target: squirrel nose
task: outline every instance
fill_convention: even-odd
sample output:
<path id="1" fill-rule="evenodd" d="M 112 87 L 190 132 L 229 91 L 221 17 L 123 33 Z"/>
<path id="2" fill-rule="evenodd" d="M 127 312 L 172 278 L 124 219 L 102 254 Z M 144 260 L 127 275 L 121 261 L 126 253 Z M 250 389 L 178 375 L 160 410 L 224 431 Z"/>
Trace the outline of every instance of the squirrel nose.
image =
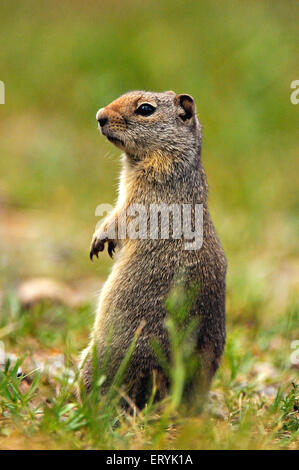
<path id="1" fill-rule="evenodd" d="M 96 119 L 101 127 L 104 127 L 105 125 L 108 121 L 108 116 L 103 113 L 104 109 L 105 108 L 100 108 L 97 113 L 96 115 Z"/>
<path id="2" fill-rule="evenodd" d="M 108 122 L 108 118 L 107 116 L 103 116 L 101 117 L 100 117 L 97 119 L 99 123 L 100 126 L 102 127 L 106 126 L 104 125 Z"/>

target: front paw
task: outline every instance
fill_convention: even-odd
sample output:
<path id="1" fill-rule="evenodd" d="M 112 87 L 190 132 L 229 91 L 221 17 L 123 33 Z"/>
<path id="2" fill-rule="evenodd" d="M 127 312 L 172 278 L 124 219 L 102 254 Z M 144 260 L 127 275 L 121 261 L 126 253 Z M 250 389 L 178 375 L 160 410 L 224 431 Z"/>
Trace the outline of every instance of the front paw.
<path id="1" fill-rule="evenodd" d="M 98 259 L 98 253 L 104 251 L 106 242 L 108 245 L 108 253 L 111 258 L 113 257 L 113 254 L 116 246 L 115 241 L 105 238 L 104 239 L 95 234 L 92 241 L 90 251 L 90 258 L 92 262 L 94 254 Z"/>

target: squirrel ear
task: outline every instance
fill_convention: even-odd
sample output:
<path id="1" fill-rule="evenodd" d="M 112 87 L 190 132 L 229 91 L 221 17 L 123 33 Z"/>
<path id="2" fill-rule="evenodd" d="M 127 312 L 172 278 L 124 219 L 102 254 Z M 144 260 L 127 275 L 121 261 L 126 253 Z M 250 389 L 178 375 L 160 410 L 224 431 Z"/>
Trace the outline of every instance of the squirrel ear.
<path id="1" fill-rule="evenodd" d="M 182 112 L 181 109 L 179 113 L 180 118 L 184 121 L 191 119 L 195 114 L 195 105 L 194 100 L 190 95 L 186 94 L 180 94 L 175 96 L 175 104 L 181 108 L 182 108 Z"/>

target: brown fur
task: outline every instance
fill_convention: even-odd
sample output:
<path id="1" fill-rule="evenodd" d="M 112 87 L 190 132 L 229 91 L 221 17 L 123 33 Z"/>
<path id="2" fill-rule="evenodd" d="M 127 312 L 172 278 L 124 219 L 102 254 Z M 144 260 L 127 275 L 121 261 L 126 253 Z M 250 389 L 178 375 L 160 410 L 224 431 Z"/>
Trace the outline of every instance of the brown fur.
<path id="1" fill-rule="evenodd" d="M 144 322 L 125 379 L 129 396 L 140 406 L 144 406 L 147 397 L 145 386 L 154 374 L 159 378 L 158 383 L 162 383 L 160 396 L 164 395 L 169 384 L 153 351 L 151 344 L 153 338 L 157 339 L 162 346 L 166 355 L 171 356 L 167 331 L 164 322 L 166 314 L 165 302 L 174 285 L 179 273 L 186 287 L 195 283 L 199 286 L 198 295 L 188 317 L 198 316 L 200 320 L 196 344 L 198 354 L 202 362 L 202 367 L 193 381 L 196 387 L 186 389 L 194 397 L 206 391 L 219 364 L 225 342 L 225 288 L 226 260 L 209 214 L 207 203 L 207 183 L 201 160 L 201 127 L 197 117 L 194 101 L 189 95 L 177 95 L 173 92 L 159 93 L 137 91 L 126 94 L 99 111 L 97 115 L 103 134 L 124 152 L 119 197 L 115 210 L 94 234 L 91 247 L 91 256 L 103 250 L 106 242 L 117 248 L 118 256 L 111 273 L 101 293 L 93 331 L 89 346 L 83 353 L 81 367 L 81 377 L 87 390 L 92 386 L 92 349 L 96 348 L 100 365 L 108 344 L 107 339 L 111 333 L 106 385 L 110 384 L 140 324 Z M 183 240 L 170 239 L 146 240 L 103 240 L 102 233 L 131 203 L 140 203 L 147 207 L 152 203 L 203 204 L 203 245 L 200 250 L 187 251 L 183 247 Z M 134 111 L 143 103 L 151 103 L 156 109 L 151 116 L 140 116 Z M 206 383 L 201 390 L 199 381 Z"/>

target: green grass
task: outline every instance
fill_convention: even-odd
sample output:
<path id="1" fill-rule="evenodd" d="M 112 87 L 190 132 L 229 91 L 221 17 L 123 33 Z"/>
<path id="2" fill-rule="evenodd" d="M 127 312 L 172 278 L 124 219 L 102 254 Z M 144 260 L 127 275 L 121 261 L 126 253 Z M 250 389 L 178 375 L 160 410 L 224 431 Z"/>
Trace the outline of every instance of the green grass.
<path id="1" fill-rule="evenodd" d="M 122 412 L 118 405 L 119 399 L 123 393 L 120 385 L 125 363 L 120 371 L 114 387 L 99 401 L 99 392 L 105 380 L 104 372 L 95 377 L 93 393 L 80 404 L 76 398 L 74 380 L 69 371 L 77 375 L 76 362 L 76 353 L 85 343 L 83 322 L 73 318 L 84 315 L 86 319 L 90 312 L 88 308 L 75 312 L 45 304 L 30 311 L 17 310 L 13 314 L 10 301 L 5 306 L 6 317 L 0 331 L 12 321 L 18 325 L 10 334 L 6 345 L 9 350 L 16 350 L 20 359 L 14 364 L 7 363 L 0 375 L 0 448 L 129 449 L 157 448 L 184 449 L 246 449 L 295 448 L 298 441 L 299 425 L 298 421 L 299 389 L 295 382 L 294 370 L 290 369 L 290 352 L 289 341 L 292 335 L 287 335 L 298 323 L 298 314 L 290 310 L 288 318 L 278 318 L 276 323 L 263 328 L 251 328 L 249 337 L 247 327 L 244 323 L 233 329 L 230 323 L 226 350 L 221 367 L 215 378 L 211 396 L 202 414 L 190 417 L 183 411 L 181 388 L 190 358 L 183 344 L 191 345 L 187 334 L 179 336 L 173 332 L 179 325 L 172 316 L 169 324 L 174 354 L 171 377 L 172 384 L 170 396 L 158 407 L 150 399 L 145 411 L 132 415 Z M 36 370 L 32 365 L 37 358 L 51 357 L 54 348 L 64 354 L 64 371 Z M 19 367 L 23 370 L 24 377 L 18 373 Z"/>
<path id="2" fill-rule="evenodd" d="M 27 382 L 17 377 L 17 369 L 12 363 L 0 378 L 0 448 L 233 448 L 296 448 L 298 444 L 298 371 L 290 361 L 292 341 L 299 339 L 298 300 L 299 257 L 298 252 L 298 107 L 290 103 L 290 83 L 298 77 L 298 4 L 294 1 L 224 2 L 164 0 L 89 2 L 82 9 L 82 1 L 18 1 L 0 4 L 0 79 L 6 84 L 6 105 L 0 105 L 0 291 L 0 341 L 4 341 L 6 351 L 24 359 L 22 366 L 29 375 Z M 120 165 L 118 151 L 98 135 L 95 119 L 96 110 L 130 89 L 173 90 L 194 95 L 203 129 L 203 160 L 210 188 L 210 210 L 228 259 L 227 300 L 227 343 L 225 353 L 212 387 L 213 394 L 202 415 L 187 418 L 179 405 L 182 358 L 178 353 L 174 374 L 177 385 L 160 410 L 153 405 L 137 416 L 123 415 L 115 403 L 77 402 L 73 387 L 66 378 L 54 377 L 45 370 L 32 372 L 47 359 L 63 355 L 66 366 L 76 374 L 76 361 L 79 351 L 86 347 L 95 309 L 92 300 L 79 308 L 42 304 L 26 310 L 19 306 L 16 287 L 21 280 L 37 276 L 46 276 L 72 283 L 97 278 L 101 285 L 113 263 L 105 253 L 96 264 L 88 261 L 89 244 L 97 219 L 94 214 L 97 204 L 114 202 Z"/>

